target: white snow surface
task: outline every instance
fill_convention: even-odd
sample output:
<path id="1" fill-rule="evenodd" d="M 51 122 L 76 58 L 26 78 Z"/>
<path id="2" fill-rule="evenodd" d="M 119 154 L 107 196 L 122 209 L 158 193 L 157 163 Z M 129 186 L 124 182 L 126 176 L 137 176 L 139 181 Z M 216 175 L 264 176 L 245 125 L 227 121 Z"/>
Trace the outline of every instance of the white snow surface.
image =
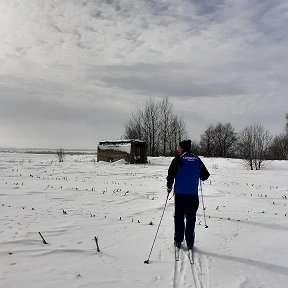
<path id="1" fill-rule="evenodd" d="M 149 158 L 149 165 L 134 165 L 119 163 L 94 163 L 93 155 L 67 156 L 64 163 L 57 162 L 56 156 L 18 153 L 0 153 L 0 288 L 26 288 L 121 287 L 130 288 L 141 287 L 254 288 L 287 288 L 288 278 L 288 218 L 287 214 L 288 194 L 288 161 L 272 161 L 261 171 L 250 171 L 242 165 L 242 161 L 233 159 L 202 158 L 211 174 L 210 178 L 202 184 L 203 188 L 206 218 L 208 227 L 206 230 L 201 200 L 197 215 L 195 251 L 195 265 L 191 266 L 186 256 L 185 245 L 180 261 L 175 265 L 174 258 L 173 233 L 173 198 L 169 199 L 154 247 L 148 265 L 143 263 L 148 257 L 166 200 L 166 177 L 168 168 L 172 158 Z M 98 237 L 100 252 L 96 250 L 95 236 Z M 38 232 L 42 234 L 48 244 L 44 244 Z"/>
<path id="2" fill-rule="evenodd" d="M 100 144 L 98 145 L 99 149 L 104 150 L 114 150 L 124 152 L 129 154 L 130 152 L 131 154 L 131 143 L 124 143 L 120 144 L 118 143 L 116 144 Z"/>

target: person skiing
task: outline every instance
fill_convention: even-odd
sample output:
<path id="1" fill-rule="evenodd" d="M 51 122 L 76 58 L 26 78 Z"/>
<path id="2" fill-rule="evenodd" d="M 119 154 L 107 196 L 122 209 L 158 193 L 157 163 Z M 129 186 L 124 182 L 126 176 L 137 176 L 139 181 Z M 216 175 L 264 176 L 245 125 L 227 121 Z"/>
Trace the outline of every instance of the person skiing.
<path id="1" fill-rule="evenodd" d="M 186 243 L 189 250 L 193 248 L 195 237 L 195 231 L 196 213 L 199 206 L 198 189 L 199 179 L 203 181 L 208 179 L 210 175 L 204 164 L 198 156 L 194 155 L 191 151 L 191 140 L 185 140 L 180 142 L 177 150 L 179 155 L 176 156 L 172 161 L 168 170 L 167 183 L 167 190 L 168 194 L 172 191 L 172 187 L 175 179 L 174 190 L 174 204 L 175 208 L 174 221 L 174 241 L 175 247 L 180 248 L 185 236 Z M 184 219 L 186 216 L 186 226 Z"/>

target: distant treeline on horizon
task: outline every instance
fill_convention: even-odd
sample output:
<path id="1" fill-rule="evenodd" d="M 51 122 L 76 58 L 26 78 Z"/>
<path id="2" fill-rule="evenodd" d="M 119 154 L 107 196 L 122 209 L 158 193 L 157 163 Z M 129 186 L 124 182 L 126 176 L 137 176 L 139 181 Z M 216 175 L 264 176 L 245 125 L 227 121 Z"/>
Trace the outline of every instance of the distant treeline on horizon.
<path id="1" fill-rule="evenodd" d="M 5 153 L 19 153 L 38 154 L 56 154 L 59 149 L 54 149 L 36 148 L 0 148 L 0 152 Z M 97 154 L 97 149 L 63 149 L 65 150 L 65 154 L 76 155 L 93 154 Z"/>

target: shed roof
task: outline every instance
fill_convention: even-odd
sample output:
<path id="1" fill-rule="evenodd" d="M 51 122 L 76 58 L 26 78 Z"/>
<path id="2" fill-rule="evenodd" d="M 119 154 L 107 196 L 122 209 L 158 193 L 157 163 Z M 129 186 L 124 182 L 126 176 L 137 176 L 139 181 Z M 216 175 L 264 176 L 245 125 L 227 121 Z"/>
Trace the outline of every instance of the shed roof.
<path id="1" fill-rule="evenodd" d="M 122 140 L 113 140 L 101 141 L 100 140 L 99 145 L 111 145 L 116 144 L 114 145 L 119 144 L 117 145 L 121 144 L 125 144 L 134 143 L 138 144 L 143 143 L 143 144 L 146 142 L 138 139 L 124 139 Z"/>

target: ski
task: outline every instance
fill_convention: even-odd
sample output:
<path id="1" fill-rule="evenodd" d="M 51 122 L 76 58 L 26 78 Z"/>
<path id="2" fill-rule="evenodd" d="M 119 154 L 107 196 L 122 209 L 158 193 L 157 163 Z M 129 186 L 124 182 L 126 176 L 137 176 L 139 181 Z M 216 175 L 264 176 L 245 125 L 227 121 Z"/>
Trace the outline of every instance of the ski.
<path id="1" fill-rule="evenodd" d="M 193 249 L 189 249 L 188 251 L 188 255 L 190 263 L 190 264 L 194 264 L 194 253 Z"/>
<path id="2" fill-rule="evenodd" d="M 179 261 L 180 255 L 180 248 L 175 246 L 175 261 Z"/>

